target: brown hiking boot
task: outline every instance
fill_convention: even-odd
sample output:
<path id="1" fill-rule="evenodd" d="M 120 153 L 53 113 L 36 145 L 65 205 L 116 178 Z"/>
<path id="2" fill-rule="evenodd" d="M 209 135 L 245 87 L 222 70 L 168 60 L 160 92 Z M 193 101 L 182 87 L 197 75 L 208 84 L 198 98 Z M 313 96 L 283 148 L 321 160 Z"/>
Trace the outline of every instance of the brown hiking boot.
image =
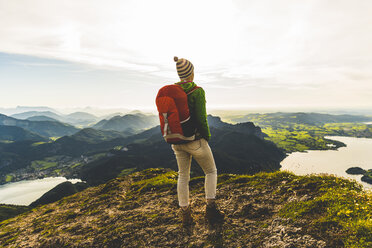
<path id="1" fill-rule="evenodd" d="M 213 226 L 217 224 L 222 224 L 224 221 L 225 213 L 219 210 L 215 201 L 211 201 L 213 202 L 207 203 L 206 208 L 205 216 L 206 220 L 210 226 Z"/>
<path id="2" fill-rule="evenodd" d="M 194 223 L 191 213 L 191 210 L 189 205 L 186 209 L 185 209 L 181 207 L 182 224 L 184 227 L 193 225 Z"/>

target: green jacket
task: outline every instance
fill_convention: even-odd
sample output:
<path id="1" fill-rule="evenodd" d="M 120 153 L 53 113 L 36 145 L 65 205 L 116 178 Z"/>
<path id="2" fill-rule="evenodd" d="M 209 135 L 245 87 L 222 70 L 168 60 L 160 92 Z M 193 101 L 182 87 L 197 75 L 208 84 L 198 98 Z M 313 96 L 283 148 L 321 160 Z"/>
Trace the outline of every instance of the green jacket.
<path id="1" fill-rule="evenodd" d="M 191 119 L 194 123 L 197 129 L 196 136 L 198 138 L 205 138 L 208 142 L 211 136 L 209 127 L 207 119 L 206 106 L 205 92 L 202 88 L 198 88 L 190 94 L 188 96 L 188 103 Z M 191 82 L 180 84 L 182 82 L 178 82 L 174 84 L 180 85 L 184 90 L 187 93 L 197 85 L 193 82 Z"/>

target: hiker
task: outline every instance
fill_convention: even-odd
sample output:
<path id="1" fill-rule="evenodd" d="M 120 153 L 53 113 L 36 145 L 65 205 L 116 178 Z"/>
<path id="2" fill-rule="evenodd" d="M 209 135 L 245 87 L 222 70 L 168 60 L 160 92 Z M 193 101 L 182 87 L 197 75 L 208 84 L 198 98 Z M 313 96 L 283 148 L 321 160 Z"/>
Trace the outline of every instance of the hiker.
<path id="1" fill-rule="evenodd" d="M 172 144 L 171 146 L 174 152 L 178 166 L 178 175 L 177 190 L 179 206 L 181 207 L 183 225 L 188 226 L 194 224 L 189 203 L 189 186 L 191 162 L 193 157 L 201 167 L 205 175 L 205 192 L 206 202 L 205 217 L 208 223 L 212 225 L 223 222 L 224 217 L 224 213 L 219 210 L 215 201 L 217 182 L 217 170 L 212 152 L 208 142 L 211 136 L 207 120 L 205 93 L 203 88 L 199 87 L 193 82 L 194 76 L 194 68 L 191 62 L 183 58 L 179 59 L 174 57 L 178 74 L 181 81 L 174 84 L 181 86 L 186 93 L 192 92 L 186 96 L 187 98 L 191 121 L 195 124 L 196 131 L 194 140 L 183 144 Z"/>

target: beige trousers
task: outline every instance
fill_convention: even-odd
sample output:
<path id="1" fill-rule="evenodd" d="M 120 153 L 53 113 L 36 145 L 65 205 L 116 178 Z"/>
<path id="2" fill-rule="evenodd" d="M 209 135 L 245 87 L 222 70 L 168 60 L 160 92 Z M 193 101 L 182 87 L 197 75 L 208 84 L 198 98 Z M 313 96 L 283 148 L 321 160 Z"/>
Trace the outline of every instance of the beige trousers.
<path id="1" fill-rule="evenodd" d="M 182 144 L 172 144 L 172 148 L 175 154 L 177 160 L 178 168 L 178 175 L 177 190 L 179 205 L 181 207 L 189 205 L 189 189 L 190 171 L 192 156 L 201 167 L 205 174 L 205 195 L 206 199 L 214 199 L 216 195 L 217 177 L 217 171 L 213 155 L 208 143 L 205 139 L 200 139 L 188 143 Z"/>

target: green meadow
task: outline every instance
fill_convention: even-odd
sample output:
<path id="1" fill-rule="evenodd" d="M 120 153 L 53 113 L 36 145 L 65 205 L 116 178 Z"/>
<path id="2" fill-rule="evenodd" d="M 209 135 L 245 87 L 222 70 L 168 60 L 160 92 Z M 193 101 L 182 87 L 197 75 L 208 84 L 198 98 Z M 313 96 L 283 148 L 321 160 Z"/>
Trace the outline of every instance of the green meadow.
<path id="1" fill-rule="evenodd" d="M 244 122 L 249 121 L 261 127 L 262 131 L 268 136 L 264 138 L 271 141 L 279 147 L 283 149 L 288 153 L 297 151 L 301 152 L 307 150 L 318 150 L 335 149 L 346 145 L 341 142 L 328 139 L 324 136 L 342 136 L 359 137 L 372 138 L 372 124 L 367 124 L 363 123 L 364 119 L 353 118 L 347 115 L 342 115 L 338 116 L 332 115 L 313 113 L 279 113 L 256 114 L 252 114 L 237 116 L 226 116 L 224 120 L 234 123 Z"/>

